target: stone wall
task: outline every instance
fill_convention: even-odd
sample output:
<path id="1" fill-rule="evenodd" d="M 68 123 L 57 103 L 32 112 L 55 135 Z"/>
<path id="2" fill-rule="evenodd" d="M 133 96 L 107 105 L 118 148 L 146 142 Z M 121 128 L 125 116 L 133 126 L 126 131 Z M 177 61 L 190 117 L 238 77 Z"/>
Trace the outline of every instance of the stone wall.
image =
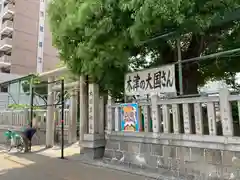
<path id="1" fill-rule="evenodd" d="M 171 140 L 161 139 L 156 137 L 150 138 L 151 135 L 146 135 L 139 136 L 135 136 L 132 134 L 124 134 L 120 132 L 115 132 L 108 136 L 104 157 L 111 162 L 126 164 L 135 167 L 146 168 L 157 171 L 167 173 L 171 172 L 175 175 L 186 175 L 206 179 L 212 178 L 229 179 L 230 177 L 235 177 L 235 179 L 239 179 L 237 165 L 232 162 L 233 157 L 240 157 L 240 152 L 228 150 L 230 147 L 220 148 L 225 145 L 220 145 L 217 140 L 215 143 L 216 146 L 212 146 L 206 142 L 202 147 L 194 147 L 194 143 L 192 143 L 192 147 L 188 145 L 182 141 L 182 145 L 179 144 L 176 139 L 172 138 Z M 184 138 L 178 137 L 182 140 Z M 194 142 L 194 139 L 190 140 Z M 214 145 L 214 142 L 210 143 Z"/>

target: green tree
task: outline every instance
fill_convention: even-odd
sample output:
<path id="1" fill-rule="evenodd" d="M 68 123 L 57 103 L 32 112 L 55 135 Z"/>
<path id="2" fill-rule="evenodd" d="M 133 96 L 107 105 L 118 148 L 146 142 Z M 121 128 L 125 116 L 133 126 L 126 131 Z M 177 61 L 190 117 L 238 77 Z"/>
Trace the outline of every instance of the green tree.
<path id="1" fill-rule="evenodd" d="M 240 32 L 238 19 L 240 2 L 236 0 L 226 0 L 222 1 L 212 0 L 177 0 L 173 1 L 165 0 L 63 0 L 52 0 L 49 5 L 48 12 L 53 39 L 54 46 L 59 50 L 60 58 L 64 61 L 74 74 L 80 74 L 87 75 L 91 81 L 98 82 L 104 90 L 109 90 L 115 95 L 123 90 L 124 73 L 133 70 L 146 67 L 152 67 L 170 63 L 177 61 L 177 49 L 175 39 L 180 37 L 181 43 L 182 59 L 187 59 L 239 47 L 240 43 Z M 236 55 L 231 55 L 204 61 L 185 63 L 183 67 L 183 85 L 185 94 L 190 94 L 197 93 L 197 86 L 212 78 L 227 78 L 231 71 L 233 75 L 240 70 L 239 61 Z M 171 35 L 149 41 L 147 40 L 165 34 L 171 34 Z"/>
<path id="2" fill-rule="evenodd" d="M 44 100 L 45 105 L 47 105 L 48 89 L 48 82 L 46 81 L 41 80 L 38 76 L 36 76 L 32 79 L 29 79 L 24 81 L 21 83 L 22 87 L 23 90 L 25 94 L 30 95 L 31 91 L 31 89 L 30 91 L 31 85 L 29 84 L 33 83 L 33 96 L 35 97 L 39 97 L 43 100 Z M 60 79 L 64 79 L 65 82 L 67 82 L 75 80 L 77 80 L 69 73 L 61 77 L 58 78 Z M 60 104 L 61 98 L 61 92 L 58 92 L 61 90 L 55 92 L 57 92 L 55 99 L 56 97 L 54 104 Z M 66 100 L 70 98 L 70 94 L 66 90 L 64 93 L 64 99 Z M 22 105 L 18 105 L 14 104 L 9 106 L 12 108 L 18 108 L 22 107 Z M 62 81 L 57 81 L 57 82 L 52 85 L 55 85 L 62 83 L 60 82 Z M 28 107 L 29 106 L 23 105 L 24 107 Z M 35 104 L 34 107 L 35 109 L 37 106 L 37 104 L 35 108 Z"/>
<path id="3" fill-rule="evenodd" d="M 31 83 L 33 83 L 33 87 L 35 84 L 35 87 L 33 89 L 34 92 L 33 93 L 34 96 L 37 96 L 44 100 L 46 103 L 47 99 L 48 91 L 48 86 L 46 85 L 36 86 L 41 83 L 45 83 L 47 82 L 39 81 L 41 80 L 37 77 L 33 77 L 33 79 L 29 79 L 24 81 L 21 83 L 22 87 L 23 90 L 25 94 L 30 95 L 31 91 L 30 89 L 31 87 Z"/>

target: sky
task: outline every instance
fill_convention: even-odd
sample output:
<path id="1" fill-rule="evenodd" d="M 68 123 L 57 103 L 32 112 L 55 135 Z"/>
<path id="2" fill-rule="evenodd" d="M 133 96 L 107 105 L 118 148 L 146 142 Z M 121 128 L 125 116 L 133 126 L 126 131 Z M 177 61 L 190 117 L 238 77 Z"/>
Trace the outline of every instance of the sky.
<path id="1" fill-rule="evenodd" d="M 203 86 L 204 87 L 199 88 L 200 92 L 213 93 L 219 92 L 219 90 L 223 88 L 227 88 L 230 89 L 226 84 L 224 81 L 211 81 L 207 83 Z M 236 78 L 237 83 L 240 84 L 240 73 L 237 73 Z"/>

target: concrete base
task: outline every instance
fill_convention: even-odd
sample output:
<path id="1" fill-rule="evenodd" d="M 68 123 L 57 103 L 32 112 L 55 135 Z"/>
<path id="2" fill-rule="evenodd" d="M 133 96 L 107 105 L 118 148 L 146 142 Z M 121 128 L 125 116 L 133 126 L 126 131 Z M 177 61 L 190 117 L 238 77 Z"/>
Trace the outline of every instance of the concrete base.
<path id="1" fill-rule="evenodd" d="M 104 135 L 96 134 L 85 134 L 84 136 L 84 140 L 80 146 L 81 146 L 81 152 L 80 154 L 81 158 L 88 159 L 95 159 L 102 158 L 104 156 L 105 146 L 105 142 Z"/>
<path id="2" fill-rule="evenodd" d="M 157 170 L 166 169 L 178 173 L 185 175 L 189 174 L 195 177 L 203 177 L 211 175 L 212 179 L 218 176 L 218 173 L 222 177 L 230 177 L 231 173 L 236 173 L 238 168 L 232 161 L 233 157 L 240 158 L 240 153 L 236 151 L 223 150 L 217 149 L 212 148 L 215 142 L 210 143 L 213 145 L 205 145 L 209 148 L 201 147 L 194 147 L 190 145 L 185 146 L 186 141 L 181 140 L 182 145 L 178 145 L 176 140 L 174 140 L 175 135 L 171 135 L 171 139 L 168 141 L 165 137 L 164 139 L 164 134 L 160 134 L 159 139 L 156 137 L 151 137 L 146 133 L 134 133 L 112 132 L 108 137 L 105 149 L 104 159 L 112 163 L 119 164 L 126 164 L 134 168 L 137 167 L 146 169 Z M 190 141 L 194 144 L 193 137 Z M 195 142 L 199 144 L 203 142 Z M 209 179 L 207 178 L 201 178 L 204 179 Z M 237 177 L 240 179 L 240 176 Z"/>
<path id="3" fill-rule="evenodd" d="M 49 149 L 53 147 L 52 145 L 46 145 L 45 148 Z"/>
<path id="4" fill-rule="evenodd" d="M 103 147 L 99 147 L 97 148 L 85 148 L 81 151 L 80 155 L 84 157 L 84 158 L 91 159 L 99 159 L 103 157 L 104 156 L 104 152 L 105 148 Z"/>

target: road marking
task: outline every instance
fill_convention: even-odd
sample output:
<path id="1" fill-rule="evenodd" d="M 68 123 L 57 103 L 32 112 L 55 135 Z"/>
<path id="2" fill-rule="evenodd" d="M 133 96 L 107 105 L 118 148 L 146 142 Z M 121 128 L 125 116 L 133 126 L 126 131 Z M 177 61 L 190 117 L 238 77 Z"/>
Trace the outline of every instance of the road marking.
<path id="1" fill-rule="evenodd" d="M 25 158 L 20 158 L 16 156 L 7 155 L 9 156 L 5 156 L 4 159 L 11 161 L 20 165 L 25 166 L 36 163 Z"/>
<path id="2" fill-rule="evenodd" d="M 0 167 L 0 175 L 2 175 L 8 172 L 8 169 L 1 169 Z"/>
<path id="3" fill-rule="evenodd" d="M 0 170 L 1 174 L 0 175 L 3 174 L 4 174 L 9 170 L 15 168 L 20 168 L 24 166 L 20 164 L 9 160 L 5 158 L 7 156 L 4 154 L 0 154 L 0 168 L 1 172 Z"/>

